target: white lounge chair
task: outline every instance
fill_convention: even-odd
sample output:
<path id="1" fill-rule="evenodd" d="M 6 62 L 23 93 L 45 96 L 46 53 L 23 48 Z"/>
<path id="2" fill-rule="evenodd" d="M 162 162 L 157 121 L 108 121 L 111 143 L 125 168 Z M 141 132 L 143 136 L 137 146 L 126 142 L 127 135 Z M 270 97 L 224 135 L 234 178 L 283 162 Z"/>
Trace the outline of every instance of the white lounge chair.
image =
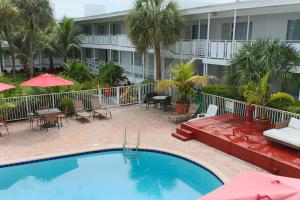
<path id="1" fill-rule="evenodd" d="M 274 142 L 291 147 L 292 148 L 297 149 L 298 153 L 300 152 L 300 120 L 295 118 L 291 118 L 290 121 L 285 121 L 278 124 L 277 124 L 275 128 L 263 132 L 263 134 L 269 142 Z"/>
<path id="2" fill-rule="evenodd" d="M 196 118 L 188 120 L 190 121 L 188 122 L 194 121 L 200 119 L 206 118 L 208 117 L 212 117 L 217 115 L 218 107 L 218 106 L 210 104 L 208 108 L 206 113 L 204 113 L 198 114 Z"/>

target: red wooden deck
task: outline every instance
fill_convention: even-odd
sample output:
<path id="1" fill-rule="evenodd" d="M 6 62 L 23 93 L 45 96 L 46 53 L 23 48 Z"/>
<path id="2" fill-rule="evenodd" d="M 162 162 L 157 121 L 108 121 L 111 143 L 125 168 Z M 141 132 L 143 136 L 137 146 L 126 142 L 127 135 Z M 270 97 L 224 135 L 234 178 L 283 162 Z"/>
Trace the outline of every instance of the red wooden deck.
<path id="1" fill-rule="evenodd" d="M 194 139 L 204 143 L 220 150 L 234 156 L 253 164 L 275 174 L 292 177 L 300 178 L 300 157 L 295 150 L 276 144 L 268 144 L 265 138 L 263 137 L 262 132 L 256 130 L 254 122 L 250 124 L 245 122 L 245 117 L 238 116 L 231 114 L 226 114 L 204 119 L 200 119 L 195 121 L 182 123 L 175 133 L 171 134 L 175 137 L 181 140 L 186 141 Z M 234 131 L 236 134 L 232 135 Z"/>

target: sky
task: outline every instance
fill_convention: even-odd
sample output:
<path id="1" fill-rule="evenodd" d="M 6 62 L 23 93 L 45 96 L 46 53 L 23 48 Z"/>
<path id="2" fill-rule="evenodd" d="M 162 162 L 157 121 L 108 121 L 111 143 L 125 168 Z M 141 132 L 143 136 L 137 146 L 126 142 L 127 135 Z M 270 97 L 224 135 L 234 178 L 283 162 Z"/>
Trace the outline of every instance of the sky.
<path id="1" fill-rule="evenodd" d="M 85 15 L 84 12 L 84 5 L 87 4 L 104 5 L 106 10 L 106 13 L 111 12 L 117 11 L 126 10 L 131 8 L 134 0 L 51 0 L 55 7 L 55 15 L 58 20 L 64 16 L 73 17 L 82 17 Z M 185 8 L 190 7 L 197 5 L 201 6 L 202 5 L 209 3 L 220 3 L 233 2 L 236 0 L 177 0 L 180 6 Z"/>

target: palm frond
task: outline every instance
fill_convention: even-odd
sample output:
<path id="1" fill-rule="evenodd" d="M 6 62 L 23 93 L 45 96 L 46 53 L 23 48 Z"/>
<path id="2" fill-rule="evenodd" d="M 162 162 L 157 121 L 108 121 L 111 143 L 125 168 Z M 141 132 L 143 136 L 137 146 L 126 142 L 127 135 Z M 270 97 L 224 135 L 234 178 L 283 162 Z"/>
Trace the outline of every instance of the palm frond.
<path id="1" fill-rule="evenodd" d="M 208 76 L 195 76 L 197 75 L 193 76 L 186 81 L 188 83 L 190 83 L 198 85 L 206 84 L 211 78 L 212 80 L 212 77 Z"/>
<path id="2" fill-rule="evenodd" d="M 169 88 L 177 88 L 178 84 L 179 83 L 174 80 L 162 80 L 158 82 L 157 86 L 157 90 L 159 91 L 163 91 Z"/>

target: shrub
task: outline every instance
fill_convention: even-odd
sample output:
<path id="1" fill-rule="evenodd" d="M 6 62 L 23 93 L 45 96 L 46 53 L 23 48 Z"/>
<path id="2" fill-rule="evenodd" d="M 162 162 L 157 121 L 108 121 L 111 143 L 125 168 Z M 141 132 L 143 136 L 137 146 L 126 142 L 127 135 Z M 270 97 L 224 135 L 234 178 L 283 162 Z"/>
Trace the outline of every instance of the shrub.
<path id="1" fill-rule="evenodd" d="M 151 79 L 147 79 L 143 80 L 140 84 L 150 84 L 155 83 L 155 80 Z"/>
<path id="2" fill-rule="evenodd" d="M 90 73 L 85 64 L 84 64 L 78 60 L 72 60 L 67 63 L 66 64 L 66 72 L 69 77 L 75 80 L 80 83 L 82 83 L 86 82 L 91 81 L 91 77 Z"/>
<path id="3" fill-rule="evenodd" d="M 237 88 L 228 87 L 228 86 L 221 84 L 208 84 L 207 86 L 203 87 L 202 91 L 206 93 L 207 93 L 211 94 L 228 98 L 239 100 L 244 100 L 243 96 L 241 94 Z"/>
<path id="4" fill-rule="evenodd" d="M 279 93 L 274 94 L 279 96 L 277 97 L 280 97 L 273 100 L 272 100 L 266 105 L 269 107 L 280 109 L 284 109 L 285 110 L 289 107 L 293 105 L 294 105 L 295 99 L 288 95 L 288 96 L 284 93 L 279 92 Z M 280 98 L 281 97 L 283 98 Z"/>
<path id="5" fill-rule="evenodd" d="M 124 73 L 123 68 L 113 62 L 108 62 L 110 63 L 107 63 L 100 68 L 98 74 L 98 80 L 100 84 L 107 87 L 111 87 L 120 85 L 121 82 L 127 78 L 123 75 Z"/>

